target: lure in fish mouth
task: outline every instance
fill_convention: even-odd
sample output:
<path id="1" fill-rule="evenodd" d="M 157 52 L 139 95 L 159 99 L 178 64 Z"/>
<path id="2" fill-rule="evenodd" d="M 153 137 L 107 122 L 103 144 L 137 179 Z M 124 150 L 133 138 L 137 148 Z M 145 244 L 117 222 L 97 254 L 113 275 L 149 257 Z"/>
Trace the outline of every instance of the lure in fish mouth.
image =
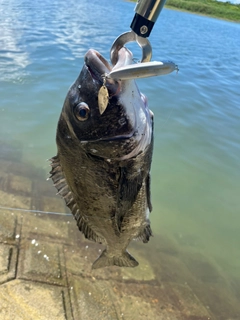
<path id="1" fill-rule="evenodd" d="M 129 241 L 135 238 L 147 242 L 152 234 L 148 215 L 151 210 L 150 191 L 150 172 L 153 144 L 153 116 L 147 105 L 146 99 L 139 91 L 133 80 L 116 81 L 105 76 L 112 70 L 131 63 L 133 54 L 123 47 L 119 52 L 118 61 L 114 69 L 96 50 L 89 50 L 85 56 L 85 63 L 78 78 L 68 91 L 58 123 L 56 140 L 58 151 L 57 155 L 51 159 L 52 163 L 51 177 L 59 193 L 63 198 L 75 217 L 79 229 L 87 239 L 105 244 L 106 248 L 92 266 L 96 268 L 113 265 L 134 267 L 139 263 L 126 251 Z M 103 94 L 107 95 L 104 103 Z"/>

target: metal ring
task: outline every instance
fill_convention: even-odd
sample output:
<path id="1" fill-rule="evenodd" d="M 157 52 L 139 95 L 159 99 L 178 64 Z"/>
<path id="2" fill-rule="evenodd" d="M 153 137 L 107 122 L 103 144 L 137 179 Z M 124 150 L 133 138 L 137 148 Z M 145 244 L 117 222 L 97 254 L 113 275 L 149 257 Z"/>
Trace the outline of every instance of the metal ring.
<path id="1" fill-rule="evenodd" d="M 118 52 L 126 43 L 135 41 L 142 49 L 142 58 L 141 62 L 148 62 L 151 60 L 152 54 L 152 48 L 150 43 L 147 38 L 144 38 L 139 36 L 135 33 L 133 31 L 129 31 L 120 35 L 118 38 L 116 38 L 111 48 L 110 53 L 110 58 L 113 66 L 117 63 L 118 57 Z"/>

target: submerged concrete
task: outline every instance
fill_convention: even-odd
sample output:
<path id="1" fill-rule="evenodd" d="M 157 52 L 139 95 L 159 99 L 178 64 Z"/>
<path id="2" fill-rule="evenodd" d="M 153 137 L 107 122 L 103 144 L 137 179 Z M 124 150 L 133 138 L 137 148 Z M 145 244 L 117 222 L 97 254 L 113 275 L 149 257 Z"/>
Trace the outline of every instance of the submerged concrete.
<path id="1" fill-rule="evenodd" d="M 221 272 L 215 264 L 199 253 L 184 254 L 176 241 L 165 236 L 155 236 L 149 244 L 133 243 L 128 250 L 140 261 L 140 266 L 133 269 L 113 267 L 95 270 L 91 270 L 91 265 L 101 252 L 103 246 L 86 240 L 79 231 L 71 215 L 57 215 L 15 210 L 17 209 L 62 212 L 66 210 L 62 201 L 55 197 L 55 191 L 49 182 L 44 181 L 44 175 L 38 174 L 32 169 L 28 171 L 23 164 L 7 162 L 2 160 L 0 164 L 0 207 L 11 207 L 16 209 L 0 209 L 0 320 L 7 320 L 62 320 L 122 319 L 195 320 L 235 320 L 240 319 L 239 297 L 240 287 L 224 278 Z"/>

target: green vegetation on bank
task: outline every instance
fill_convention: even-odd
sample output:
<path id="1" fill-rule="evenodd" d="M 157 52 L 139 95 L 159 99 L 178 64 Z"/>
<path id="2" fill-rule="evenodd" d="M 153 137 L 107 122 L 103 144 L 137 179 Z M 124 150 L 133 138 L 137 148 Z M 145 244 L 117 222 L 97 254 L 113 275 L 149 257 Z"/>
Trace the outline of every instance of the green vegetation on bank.
<path id="1" fill-rule="evenodd" d="M 167 0 L 166 5 L 167 7 L 171 8 L 175 8 L 192 12 L 211 16 L 234 21 L 240 21 L 240 4 L 236 5 L 229 2 L 222 2 L 214 0 Z"/>
<path id="2" fill-rule="evenodd" d="M 165 6 L 169 8 L 178 9 L 195 13 L 197 13 L 223 19 L 239 22 L 240 22 L 240 4 L 233 4 L 228 1 L 229 2 L 222 2 L 214 0 L 167 0 L 166 4 Z"/>

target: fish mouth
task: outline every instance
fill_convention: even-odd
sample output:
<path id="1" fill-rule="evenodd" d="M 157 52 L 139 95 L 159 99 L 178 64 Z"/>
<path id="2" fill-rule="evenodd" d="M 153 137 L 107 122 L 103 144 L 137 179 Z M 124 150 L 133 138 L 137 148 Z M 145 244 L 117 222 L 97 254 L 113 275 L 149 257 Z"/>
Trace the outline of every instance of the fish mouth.
<path id="1" fill-rule="evenodd" d="M 105 84 L 108 90 L 109 97 L 116 96 L 121 92 L 122 88 L 122 81 L 118 81 L 106 77 L 113 68 L 103 56 L 97 51 L 93 49 L 89 49 L 85 55 L 84 60 L 85 64 L 85 68 L 86 68 L 89 75 L 90 75 L 94 82 L 101 85 Z M 96 139 L 92 139 L 89 141 L 93 142 L 104 141 L 109 142 L 107 141 L 125 140 L 129 139 L 133 137 L 136 130 L 134 125 L 132 131 L 125 134 L 113 135 L 115 136 L 100 137 Z M 125 48 L 120 51 L 118 57 L 119 59 L 117 63 L 117 67 L 128 64 L 132 61 L 132 55 L 130 51 Z M 134 114 L 134 119 L 136 116 Z"/>
<path id="2" fill-rule="evenodd" d="M 108 84 L 116 84 L 121 85 L 119 84 L 123 81 L 117 81 L 110 78 L 106 76 L 112 71 L 119 68 L 132 64 L 133 59 L 132 54 L 127 48 L 124 47 L 119 50 L 118 55 L 118 60 L 115 66 L 112 67 L 104 57 L 97 51 L 93 49 L 89 49 L 84 58 L 85 64 L 87 68 L 93 79 L 98 81 L 99 82 L 103 83 L 103 79 L 105 78 L 105 83 Z"/>
<path id="3" fill-rule="evenodd" d="M 86 54 L 84 59 L 86 67 L 87 67 L 93 79 L 98 81 L 99 82 L 103 82 L 103 79 L 104 75 L 108 74 L 112 69 L 112 68 L 106 59 L 97 51 L 93 49 L 90 49 Z"/>
<path id="4" fill-rule="evenodd" d="M 112 67 L 108 62 L 98 51 L 91 49 L 85 54 L 85 69 L 90 77 L 92 78 L 93 84 L 98 91 L 100 86 L 106 85 L 110 99 L 113 97 L 117 99 L 119 106 L 127 116 L 127 127 L 123 117 L 120 115 L 116 125 L 117 129 L 110 130 L 111 134 L 105 134 L 86 140 L 81 141 L 88 150 L 90 154 L 92 154 L 91 150 L 99 150 L 93 154 L 97 156 L 122 160 L 132 158 L 144 150 L 149 145 L 151 137 L 151 128 L 148 122 L 148 108 L 145 96 L 140 93 L 134 81 L 132 80 L 116 80 L 105 77 L 110 71 L 132 63 L 132 54 L 127 48 L 123 47 L 118 51 L 118 60 L 116 65 Z M 105 155 L 102 148 L 109 142 L 111 143 L 108 147 L 112 149 L 112 156 Z M 100 141 L 104 144 L 97 145 Z M 122 128 L 125 126 L 126 130 Z M 110 126 L 114 124 L 109 124 Z"/>

